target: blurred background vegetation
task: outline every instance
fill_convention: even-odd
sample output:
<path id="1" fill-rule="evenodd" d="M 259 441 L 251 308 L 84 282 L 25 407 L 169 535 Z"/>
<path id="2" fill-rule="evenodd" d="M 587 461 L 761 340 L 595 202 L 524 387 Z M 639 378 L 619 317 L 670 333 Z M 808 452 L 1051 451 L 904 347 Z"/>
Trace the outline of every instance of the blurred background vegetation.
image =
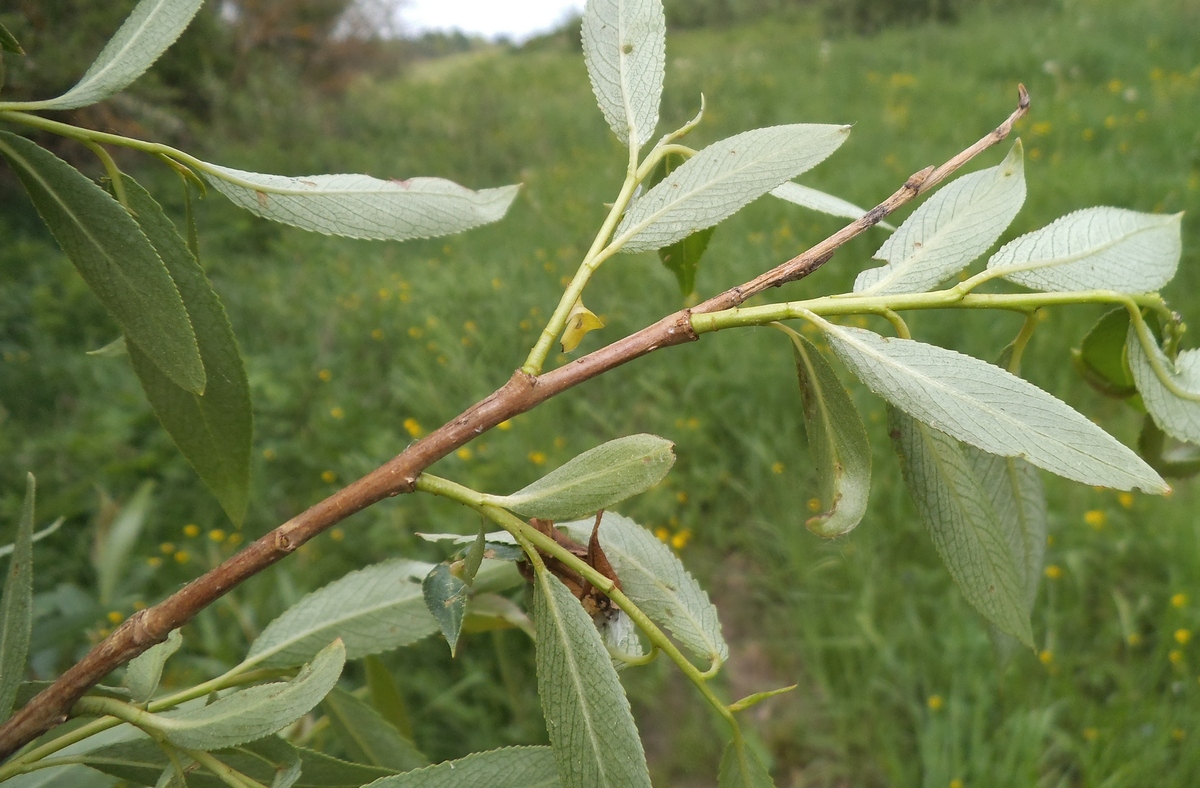
<path id="1" fill-rule="evenodd" d="M 156 601 L 236 549 L 379 463 L 502 383 L 520 363 L 589 242 L 623 176 L 625 157 L 595 108 L 572 25 L 519 46 L 441 34 L 407 40 L 378 25 L 380 7 L 333 0 L 211 3 L 177 45 L 125 96 L 73 114 L 75 122 L 177 144 L 211 161 L 267 173 L 367 172 L 380 177 L 443 176 L 473 187 L 525 184 L 505 221 L 458 237 L 395 245 L 319 237 L 252 218 L 211 195 L 200 204 L 202 261 L 225 303 L 246 356 L 256 412 L 254 492 L 245 528 L 234 530 L 155 421 L 125 358 L 87 356 L 119 333 L 54 244 L 8 171 L 0 174 L 0 519 L 15 524 L 26 470 L 39 476 L 39 522 L 67 521 L 36 549 L 35 673 L 50 678 L 137 607 Z M 485 435 L 433 470 L 483 490 L 507 493 L 600 441 L 641 430 L 676 440 L 680 460 L 666 483 L 620 508 L 673 544 L 716 599 L 734 652 L 724 677 L 729 697 L 798 681 L 800 689 L 748 713 L 780 786 L 1190 786 L 1200 769 L 1200 590 L 1198 485 L 1181 482 L 1167 499 L 1112 493 L 1047 477 L 1052 533 L 1044 588 L 1033 617 L 1040 650 L 997 663 L 983 626 L 942 568 L 907 498 L 881 423 L 882 403 L 856 390 L 877 450 L 871 514 L 849 537 L 825 543 L 803 529 L 813 489 L 789 347 L 775 331 L 730 332 L 633 362 Z M 955 153 L 1012 111 L 1018 81 L 1030 87 L 1034 112 L 1019 128 L 1027 150 L 1028 202 L 1003 241 L 1078 208 L 1104 204 L 1149 211 L 1187 211 L 1181 272 L 1165 294 L 1193 325 L 1200 325 L 1200 1 L 1062 0 L 670 1 L 664 130 L 693 116 L 703 90 L 710 110 L 690 141 L 695 147 L 755 126 L 803 121 L 855 123 L 849 143 L 803 181 L 867 206 L 890 194 L 910 173 Z M 194 682 L 239 661 L 255 632 L 301 595 L 351 569 L 395 555 L 441 559 L 414 531 L 475 530 L 475 518 L 442 502 L 406 495 L 357 515 L 228 596 L 189 625 L 169 682 Z M 434 758 L 544 739 L 527 636 L 512 630 L 467 636 L 455 661 L 438 638 L 386 657 L 415 720 L 417 742 Z M 5 56 L 8 98 L 53 96 L 78 78 L 134 1 L 3 0 L 0 19 L 24 43 L 28 57 Z M 720 729 L 668 664 L 625 672 L 658 785 L 713 785 Z M 840 222 L 764 198 L 718 228 L 697 279 L 707 296 L 780 262 L 838 228 Z M 1141 417 L 1092 391 L 1071 372 L 1068 354 L 1100 312 L 1087 308 L 1050 312 L 1027 353 L 1024 374 L 1133 443 Z M 609 325 L 585 339 L 583 353 L 681 306 L 674 277 L 650 254 L 612 259 L 589 289 L 589 304 Z M 916 314 L 916 336 L 992 359 L 1020 327 L 1013 315 Z M 792 299 L 847 289 L 885 236 L 879 231 L 851 243 L 817 276 L 768 295 Z M 120 162 L 181 216 L 179 179 L 152 161 L 126 156 Z M 132 551 L 96 558 L 115 527 L 138 535 Z M 87 151 L 54 141 L 56 152 L 99 174 Z M 101 599 L 97 576 L 119 579 Z"/>

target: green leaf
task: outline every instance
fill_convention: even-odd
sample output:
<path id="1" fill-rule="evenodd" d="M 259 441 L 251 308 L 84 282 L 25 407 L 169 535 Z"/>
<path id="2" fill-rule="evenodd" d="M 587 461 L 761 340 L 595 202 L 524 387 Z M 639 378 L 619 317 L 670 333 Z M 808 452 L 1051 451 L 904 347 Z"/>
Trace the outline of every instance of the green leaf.
<path id="1" fill-rule="evenodd" d="M 249 388 L 238 345 L 221 303 L 196 259 L 157 202 L 133 179 L 123 175 L 124 188 L 130 206 L 140 226 L 166 266 L 182 297 L 199 347 L 207 384 L 203 397 L 181 387 L 165 376 L 135 342 L 128 347 L 133 367 L 158 418 L 191 465 L 216 496 L 230 519 L 240 526 L 245 513 L 249 496 L 252 412 Z"/>
<path id="2" fill-rule="evenodd" d="M 99 348 L 90 351 L 86 351 L 86 355 L 102 358 L 116 358 L 128 355 L 127 344 L 124 336 L 122 335 L 111 342 Z"/>
<path id="3" fill-rule="evenodd" d="M 723 637 L 716 609 L 703 589 L 689 573 L 672 550 L 649 531 L 635 522 L 612 512 L 604 512 L 598 536 L 605 554 L 621 582 L 623 591 L 646 615 L 665 628 L 683 645 L 698 656 L 712 662 L 728 659 L 728 647 Z M 573 539 L 585 544 L 591 537 L 593 520 L 565 523 L 563 527 Z"/>
<path id="4" fill-rule="evenodd" d="M 3 783 L 4 788 L 108 788 L 116 783 L 113 778 L 82 765 L 74 764 L 41 769 L 12 777 Z M 138 738 L 145 739 L 145 733 L 129 725 L 120 725 L 69 745 L 55 753 L 53 757 L 82 757 L 112 744 Z"/>
<path id="5" fill-rule="evenodd" d="M 25 53 L 18 41 L 8 29 L 2 24 L 0 24 L 0 49 L 18 55 L 24 55 Z"/>
<path id="6" fill-rule="evenodd" d="M 149 701 L 158 686 L 165 663 L 182 645 L 182 631 L 177 629 L 171 631 L 165 641 L 154 646 L 129 662 L 123 684 L 130 690 L 132 702 L 140 704 Z"/>
<path id="7" fill-rule="evenodd" d="M 1182 441 L 1200 444 L 1200 401 L 1184 398 L 1173 392 L 1156 375 L 1146 350 L 1143 346 L 1134 327 L 1129 326 L 1127 343 L 1129 363 L 1135 383 L 1148 412 L 1162 431 Z M 1156 344 L 1151 351 L 1175 388 L 1200 398 L 1200 348 L 1181 352 L 1172 363 Z"/>
<path id="8" fill-rule="evenodd" d="M 1126 338 L 1130 323 L 1129 312 L 1123 307 L 1118 307 L 1103 315 L 1084 338 L 1080 348 L 1072 351 L 1072 358 L 1077 369 L 1086 381 L 1102 393 L 1115 398 L 1126 398 L 1136 393 L 1136 386 L 1125 356 Z"/>
<path id="9" fill-rule="evenodd" d="M 345 662 L 346 650 L 340 639 L 335 641 L 319 652 L 292 680 L 251 687 L 225 696 L 202 708 L 155 715 L 154 726 L 161 731 L 173 745 L 186 749 L 212 750 L 235 746 L 276 732 L 314 708 L 336 684 Z"/>
<path id="10" fill-rule="evenodd" d="M 449 565 L 444 563 L 434 566 L 422 583 L 423 598 L 428 609 L 437 622 L 449 645 L 452 657 L 456 655 L 457 642 L 461 633 L 465 612 L 468 586 L 463 580 L 451 573 Z"/>
<path id="11" fill-rule="evenodd" d="M 1188 443 L 1182 443 L 1178 446 L 1168 447 L 1165 434 L 1155 423 L 1152 416 L 1146 414 L 1138 440 L 1139 451 L 1146 459 L 1148 463 L 1165 477 L 1186 479 L 1200 474 L 1200 446 Z"/>
<path id="12" fill-rule="evenodd" d="M 805 425 L 810 449 L 818 475 L 823 512 L 805 521 L 807 528 L 818 536 L 835 537 L 848 533 L 861 521 L 866 512 L 870 489 L 871 469 L 870 444 L 857 409 L 828 362 L 813 344 L 796 332 L 785 329 L 792 341 L 801 394 Z"/>
<path id="13" fill-rule="evenodd" d="M 555 520 L 565 520 L 590 514 L 645 491 L 665 477 L 675 460 L 674 443 L 654 435 L 639 434 L 613 440 L 584 452 L 535 482 L 509 496 L 488 496 L 490 502 L 526 516 Z"/>
<path id="14" fill-rule="evenodd" d="M 19 176 L 44 222 L 95 295 L 116 319 L 130 342 L 137 344 L 172 381 L 191 392 L 202 393 L 205 388 L 205 374 L 196 339 L 181 297 L 165 266 L 148 239 L 128 212 L 102 189 L 64 161 L 30 141 L 7 132 L 0 132 L 0 152 Z"/>
<path id="15" fill-rule="evenodd" d="M 349 660 L 414 643 L 438 630 L 438 625 L 426 609 L 419 580 L 433 568 L 430 564 L 400 559 L 371 566 L 351 573 L 306 596 L 269 624 L 251 646 L 245 664 L 267 667 L 284 667 L 299 664 L 309 659 L 325 644 L 336 637 L 343 640 Z"/>
<path id="16" fill-rule="evenodd" d="M 1035 604 L 1043 572 L 1047 535 L 1047 506 L 1039 470 L 1018 458 L 1004 458 L 991 455 L 969 446 L 961 446 L 970 465 L 971 471 L 987 496 L 1016 561 L 1020 575 L 1024 606 L 1027 615 L 1031 614 Z M 991 624 L 990 635 L 1000 663 L 1006 662 L 1015 649 L 1017 641 Z"/>
<path id="17" fill-rule="evenodd" d="M 0 666 L 4 666 L 0 673 L 0 721 L 8 719 L 11 714 L 18 689 L 24 676 L 32 630 L 33 582 L 33 528 L 36 491 L 36 482 L 33 474 L 27 474 L 24 500 L 21 517 L 18 522 L 13 554 L 0 599 Z"/>
<path id="18" fill-rule="evenodd" d="M 635 148 L 641 148 L 652 136 L 657 125 L 665 70 L 665 17 L 661 0 L 591 0 L 586 5 L 582 22 L 582 37 L 584 57 L 593 90 L 605 119 L 619 139 L 627 145 L 633 140 Z"/>
<path id="19" fill-rule="evenodd" d="M 122 90 L 142 75 L 179 36 L 189 24 L 204 0 L 142 0 L 106 45 L 79 82 L 66 93 L 54 99 L 36 102 L 28 108 L 61 110 L 72 109 L 94 104 Z"/>
<path id="20" fill-rule="evenodd" d="M 485 556 L 487 546 L 485 530 L 481 527 L 476 538 L 464 557 L 462 565 L 462 578 L 468 585 L 472 584 Z"/>
<path id="21" fill-rule="evenodd" d="M 1026 607 L 1022 567 L 987 495 L 957 442 L 950 437 L 889 406 L 889 431 L 900 459 L 904 478 L 917 509 L 931 536 L 937 551 L 966 598 L 982 615 L 1001 630 L 1033 648 L 1032 632 Z"/>
<path id="22" fill-rule="evenodd" d="M 695 290 L 695 278 L 699 262 L 706 250 L 716 227 L 711 227 L 692 234 L 681 240 L 658 250 L 660 260 L 665 267 L 677 276 L 682 296 L 690 296 Z"/>
<path id="23" fill-rule="evenodd" d="M 1019 457 L 1053 473 L 1088 484 L 1123 489 L 1136 487 L 1159 495 L 1169 489 L 1157 473 L 1129 449 L 1071 407 L 1028 382 L 986 362 L 946 349 L 907 339 L 885 338 L 871 331 L 819 321 L 837 355 L 867 387 L 910 416 L 975 447 L 995 455 Z"/>
<path id="24" fill-rule="evenodd" d="M 769 193 L 775 197 L 806 208 L 838 217 L 857 220 L 868 212 L 859 206 L 837 197 L 810 187 L 789 181 L 774 189 Z M 895 227 L 881 220 L 876 226 L 893 231 Z"/>
<path id="25" fill-rule="evenodd" d="M 727 744 L 720 762 L 718 780 L 718 788 L 775 788 L 775 784 L 765 766 L 755 751 L 747 746 L 740 738 Z"/>
<path id="26" fill-rule="evenodd" d="M 107 530 L 98 540 L 95 560 L 99 601 L 102 606 L 107 606 L 115 602 L 119 584 L 125 579 L 129 556 L 133 553 L 140 536 L 152 502 L 152 496 L 155 484 L 151 479 L 142 483 L 113 519 Z"/>
<path id="27" fill-rule="evenodd" d="M 703 149 L 632 204 L 614 234 L 614 240 L 627 252 L 649 251 L 668 246 L 698 231 L 715 225 L 765 193 L 815 166 L 835 151 L 847 138 L 850 126 L 810 124 L 793 124 L 757 129 L 732 136 Z"/>
<path id="28" fill-rule="evenodd" d="M 412 741 L 406 738 L 369 705 L 342 689 L 334 688 L 322 702 L 322 708 L 334 731 L 351 758 L 358 762 L 399 771 L 405 771 L 427 765 L 429 760 L 415 747 Z"/>
<path id="29" fill-rule="evenodd" d="M 60 517 L 43 529 L 32 534 L 32 542 L 35 543 L 57 532 L 65 521 L 65 518 Z M 0 547 L 0 558 L 7 556 L 13 553 L 15 548 L 15 543 L 10 543 Z"/>
<path id="30" fill-rule="evenodd" d="M 373 708 L 407 740 L 413 741 L 413 730 L 407 706 L 391 673 L 381 659 L 374 655 L 368 655 L 363 660 L 364 671 L 370 697 Z"/>
<path id="31" fill-rule="evenodd" d="M 861 272 L 855 281 L 854 292 L 875 295 L 922 292 L 928 290 L 959 271 L 989 248 L 1012 222 L 1024 201 L 1026 192 L 1023 168 L 1023 148 L 1019 139 L 1000 165 L 961 177 L 943 188 L 917 209 L 875 253 L 875 258 L 886 261 L 886 265 Z"/>
<path id="32" fill-rule="evenodd" d="M 962 449 L 972 473 L 980 484 L 992 507 L 1020 570 L 1023 604 L 1027 614 L 1033 610 L 1043 573 L 1045 552 L 1048 532 L 1046 498 L 1040 474 L 1036 468 L 1020 459 L 998 457 L 964 445 Z"/>
<path id="33" fill-rule="evenodd" d="M 298 762 L 302 771 L 293 788 L 357 788 L 369 782 L 397 773 L 392 770 L 352 763 L 310 750 L 294 747 L 276 736 L 269 736 L 237 747 L 218 750 L 212 753 L 219 760 L 244 775 L 266 784 Z M 110 745 L 92 750 L 86 757 L 92 768 L 136 784 L 153 785 L 158 775 L 171 764 L 160 745 L 147 738 Z M 188 772 L 188 788 L 228 788 L 223 781 L 202 767 Z"/>
<path id="34" fill-rule="evenodd" d="M 1150 214 L 1112 207 L 1097 207 L 1078 211 L 1062 217 L 1045 227 L 1017 238 L 1002 247 L 988 262 L 988 270 L 1003 271 L 1003 278 L 1036 290 L 1064 292 L 1097 289 L 1131 293 L 1153 292 L 1162 288 L 1174 277 L 1181 254 L 1181 213 L 1172 215 Z"/>
<path id="35" fill-rule="evenodd" d="M 650 782 L 643 749 L 624 690 L 594 624 L 577 599 L 558 579 L 544 569 L 538 570 L 535 582 L 533 609 L 536 632 L 536 654 L 538 689 L 561 784 L 567 788 L 649 788 Z"/>
<path id="36" fill-rule="evenodd" d="M 557 788 L 560 784 L 556 773 L 554 756 L 549 747 L 511 747 L 474 753 L 461 759 L 442 763 L 380 780 L 371 784 L 371 788 Z"/>
<path id="37" fill-rule="evenodd" d="M 508 210 L 518 191 L 518 185 L 474 191 L 445 179 L 420 177 L 403 180 L 382 180 L 360 174 L 342 174 L 293 177 L 255 173 L 209 164 L 201 171 L 211 185 L 237 205 L 261 217 L 315 232 L 361 239 L 402 240 L 432 237 L 455 233 L 500 220 Z"/>
<path id="38" fill-rule="evenodd" d="M 470 633 L 512 628 L 518 628 L 525 632 L 532 640 L 536 635 L 532 622 L 523 609 L 506 597 L 491 592 L 472 596 L 468 601 L 462 631 Z"/>

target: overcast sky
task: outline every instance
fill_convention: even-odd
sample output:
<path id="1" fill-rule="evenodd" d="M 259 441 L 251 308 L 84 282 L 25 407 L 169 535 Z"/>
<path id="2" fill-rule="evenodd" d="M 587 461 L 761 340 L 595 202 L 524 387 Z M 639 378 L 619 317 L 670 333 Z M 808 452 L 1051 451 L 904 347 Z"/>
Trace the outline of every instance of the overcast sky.
<path id="1" fill-rule="evenodd" d="M 417 32 L 457 29 L 491 38 L 504 35 L 516 40 L 521 40 L 554 27 L 572 12 L 582 11 L 584 0 L 408 0 L 401 6 L 400 17 L 406 31 Z"/>

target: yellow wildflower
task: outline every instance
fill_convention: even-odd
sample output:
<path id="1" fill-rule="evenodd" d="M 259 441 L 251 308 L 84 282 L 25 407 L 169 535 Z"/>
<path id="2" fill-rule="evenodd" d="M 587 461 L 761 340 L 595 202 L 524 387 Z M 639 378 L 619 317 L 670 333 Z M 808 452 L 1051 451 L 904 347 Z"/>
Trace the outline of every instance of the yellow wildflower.
<path id="1" fill-rule="evenodd" d="M 420 438 L 424 433 L 423 429 L 417 420 L 411 417 L 404 419 L 403 425 L 404 429 L 414 438 Z"/>
<path id="2" fill-rule="evenodd" d="M 184 535 L 188 537 L 195 537 L 199 535 L 201 528 L 197 525 L 193 523 L 184 526 L 183 531 Z"/>
<path id="3" fill-rule="evenodd" d="M 935 694 L 928 697 L 927 702 L 928 708 L 933 711 L 938 711 L 942 709 L 944 705 L 944 701 L 943 697 L 937 694 Z"/>

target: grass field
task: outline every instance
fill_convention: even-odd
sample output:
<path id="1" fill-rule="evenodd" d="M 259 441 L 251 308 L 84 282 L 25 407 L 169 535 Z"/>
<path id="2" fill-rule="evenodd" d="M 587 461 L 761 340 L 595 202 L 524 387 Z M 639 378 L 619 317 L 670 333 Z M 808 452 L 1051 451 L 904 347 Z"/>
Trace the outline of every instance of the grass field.
<path id="1" fill-rule="evenodd" d="M 643 430 L 677 441 L 679 460 L 667 482 L 621 508 L 644 525 L 665 529 L 717 600 L 733 650 L 725 691 L 732 697 L 795 682 L 799 688 L 748 713 L 780 786 L 1191 786 L 1200 771 L 1200 618 L 1200 486 L 1183 481 L 1167 499 L 1119 495 L 1047 477 L 1052 537 L 1034 627 L 1039 649 L 998 664 L 984 626 L 945 573 L 908 499 L 882 427 L 882 402 L 856 390 L 875 448 L 871 513 L 851 536 L 824 543 L 803 528 L 816 477 L 809 471 L 790 349 L 775 331 L 727 332 L 632 363 L 484 436 L 433 471 L 490 492 L 510 491 L 603 440 Z M 392 245 L 323 238 L 253 220 L 211 195 L 201 206 L 204 261 L 246 352 L 256 411 L 254 492 L 244 536 L 254 537 L 375 466 L 501 384 L 522 361 L 620 185 L 625 158 L 596 110 L 579 53 L 552 49 L 487 52 L 429 63 L 402 81 L 358 84 L 334 111 L 282 103 L 238 109 L 257 131 L 230 138 L 219 125 L 200 154 L 233 167 L 287 173 L 365 171 L 385 178 L 437 174 L 474 187 L 525 184 L 504 222 L 449 239 Z M 1006 238 L 1034 229 L 1073 209 L 1101 204 L 1186 214 L 1184 261 L 1166 295 L 1193 325 L 1200 324 L 1200 4 L 1193 0 L 1063 1 L 1050 10 L 968 15 L 960 24 L 895 30 L 869 38 L 823 38 L 817 23 L 775 23 L 670 36 L 663 130 L 693 116 L 702 90 L 709 108 L 693 147 L 757 126 L 804 121 L 855 123 L 849 142 L 803 181 L 866 206 L 880 201 L 916 170 L 949 157 L 1007 116 L 1024 81 L 1035 109 L 1021 126 L 1030 196 Z M 39 548 L 39 671 L 58 667 L 103 629 L 231 552 L 238 538 L 152 417 L 126 361 L 85 356 L 118 333 L 27 210 L 6 204 L 0 249 L 0 514 L 15 520 L 24 470 L 39 475 L 41 521 L 65 515 L 68 524 Z M 440 502 L 406 496 L 357 515 L 199 617 L 174 680 L 190 680 L 237 660 L 250 636 L 300 594 L 354 567 L 392 555 L 435 556 L 412 532 L 475 529 L 473 517 Z M 528 642 L 508 633 L 470 636 L 453 663 L 438 640 L 389 657 L 418 724 L 418 742 L 434 757 L 543 738 Z M 658 785 L 713 785 L 720 728 L 666 664 L 625 673 Z M 838 228 L 840 222 L 764 198 L 719 227 L 698 276 L 698 293 L 708 296 L 788 258 Z M 1141 417 L 1092 391 L 1071 371 L 1068 354 L 1100 312 L 1076 308 L 1053 312 L 1033 337 L 1023 374 L 1133 444 Z M 608 262 L 589 288 L 588 305 L 609 324 L 583 342 L 586 352 L 680 307 L 679 288 L 653 255 L 625 255 Z M 158 482 L 144 534 L 119 595 L 101 606 L 91 601 L 90 535 L 147 478 Z M 992 359 L 1019 329 L 1018 317 L 945 313 L 913 316 L 916 336 Z M 818 275 L 769 295 L 773 299 L 845 291 L 885 236 L 880 230 L 851 243 Z M 177 187 L 163 175 L 158 196 L 177 209 Z"/>

